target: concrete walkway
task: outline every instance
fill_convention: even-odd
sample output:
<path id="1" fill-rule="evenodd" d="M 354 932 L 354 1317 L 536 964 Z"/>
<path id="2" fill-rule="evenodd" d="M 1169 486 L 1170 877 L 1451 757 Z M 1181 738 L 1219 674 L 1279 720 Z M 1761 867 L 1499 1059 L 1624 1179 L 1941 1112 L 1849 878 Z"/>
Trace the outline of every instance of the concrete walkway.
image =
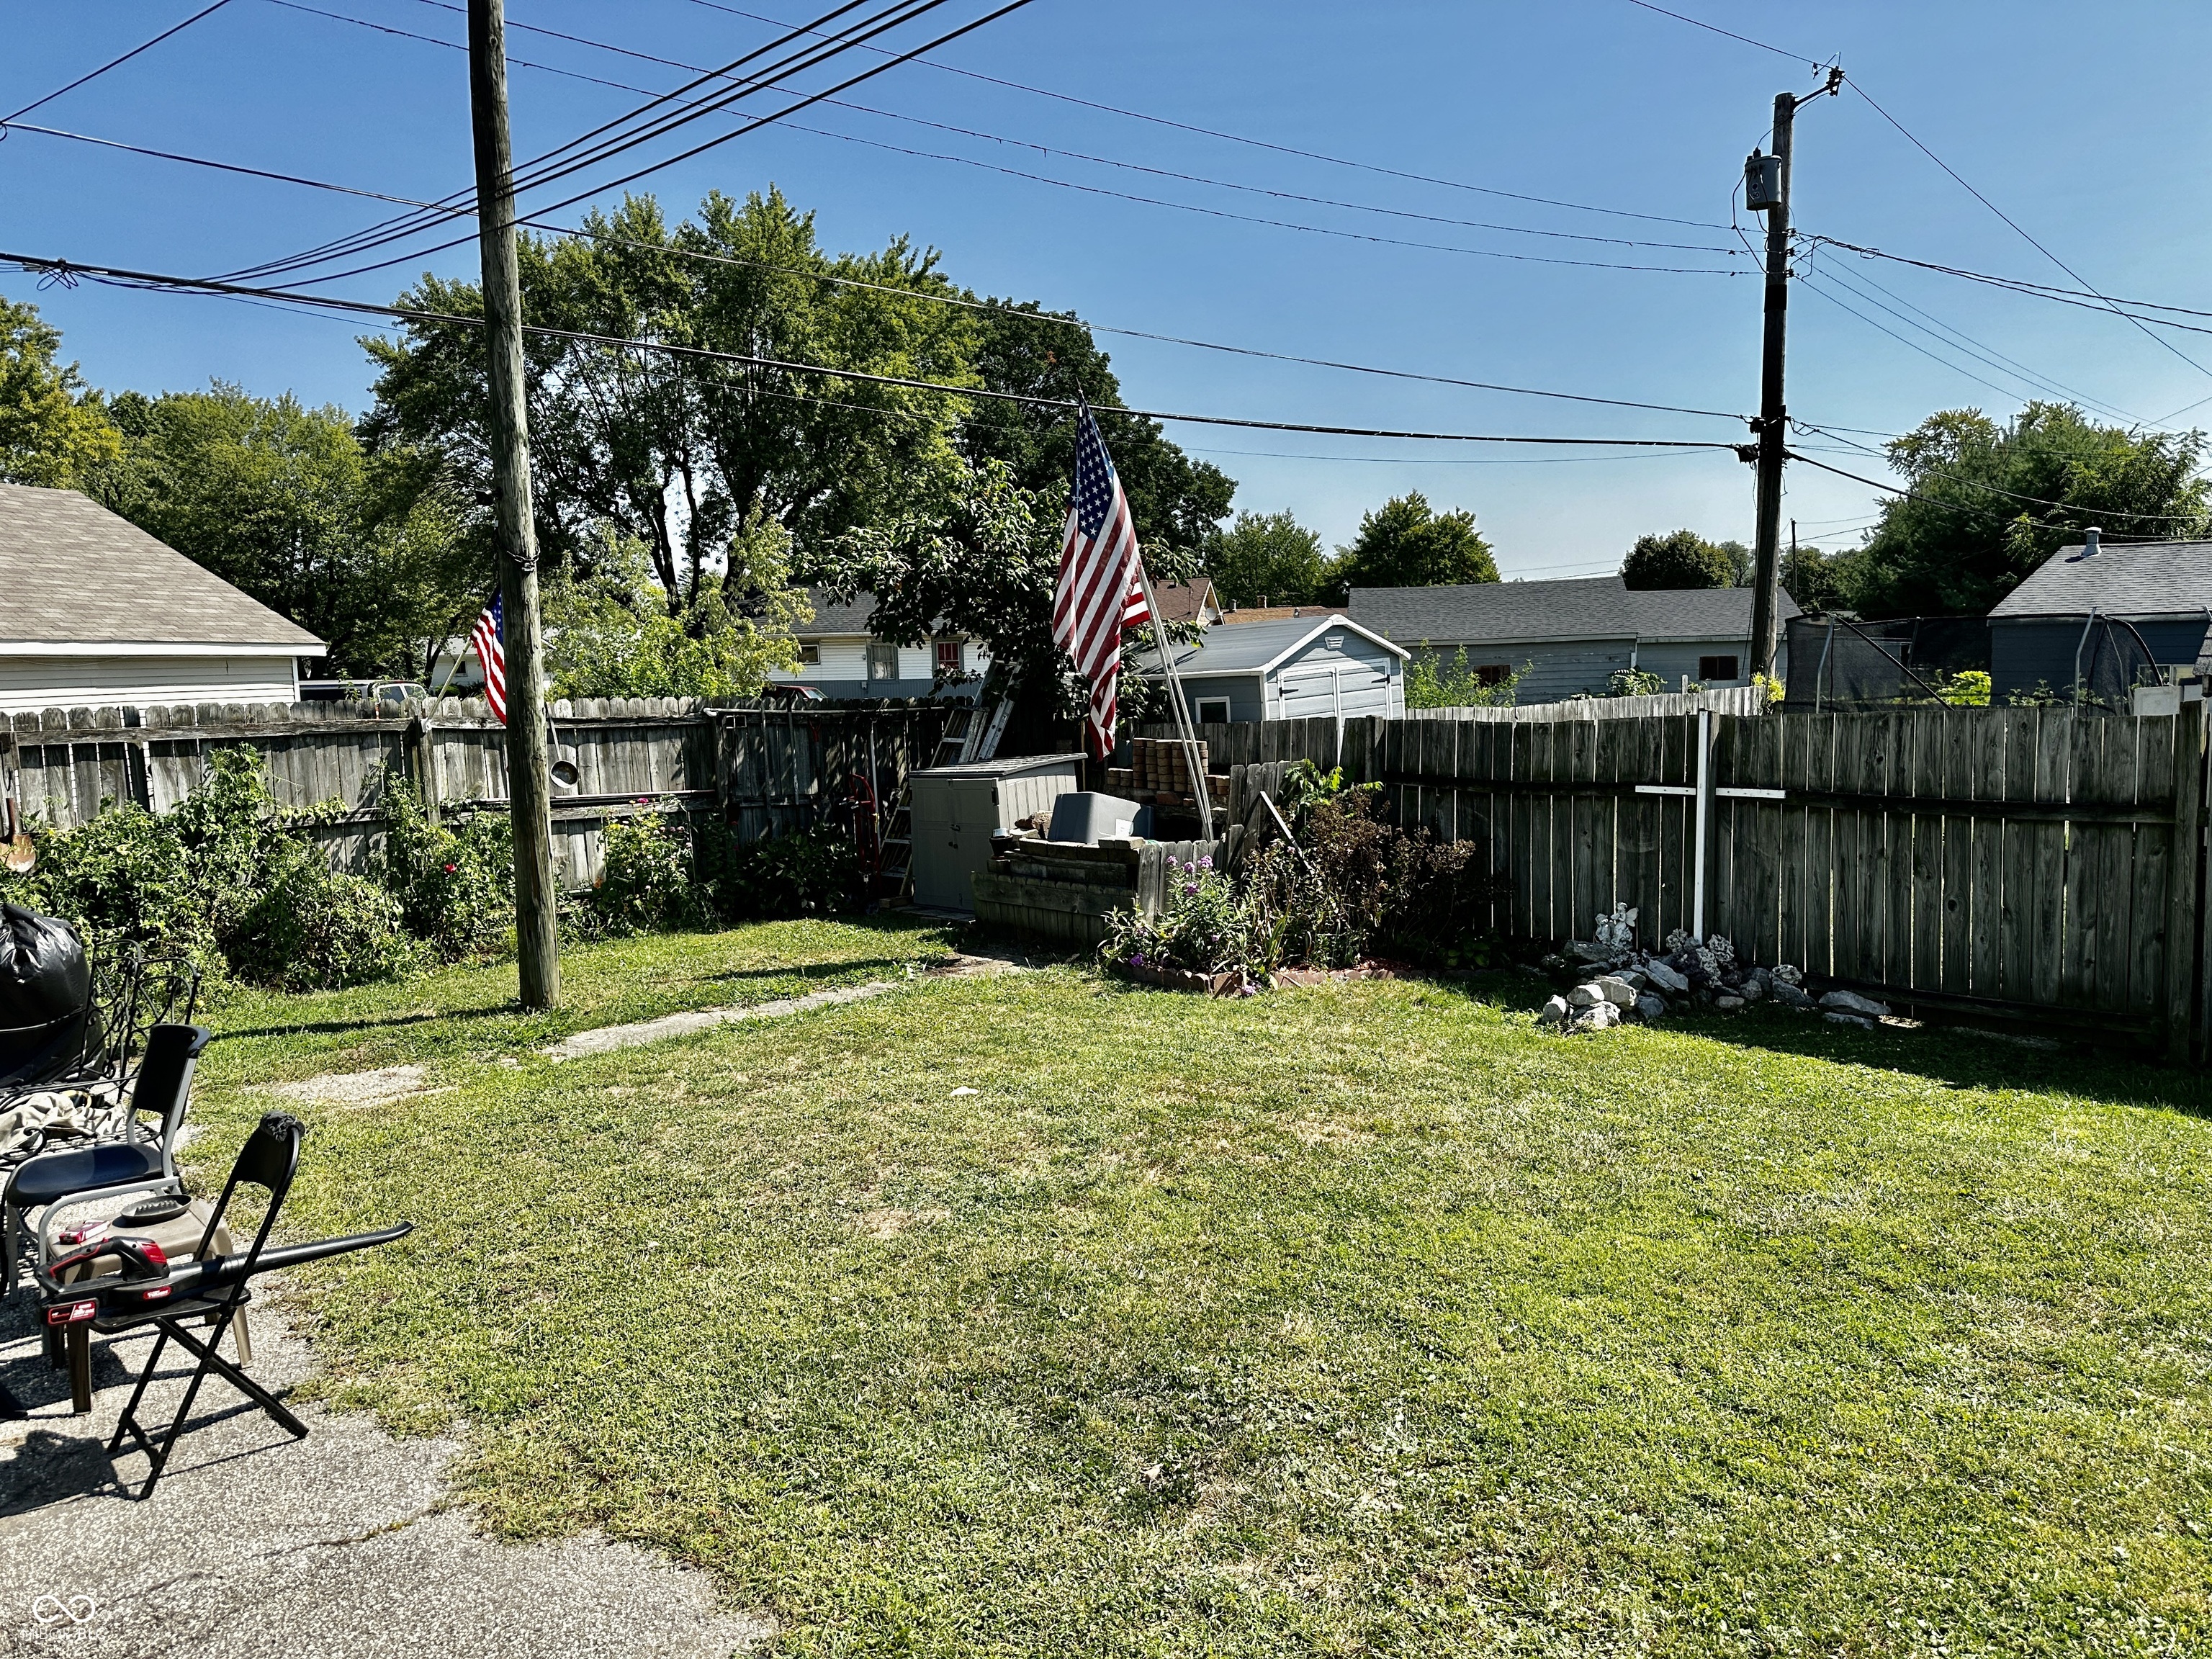
<path id="1" fill-rule="evenodd" d="M 516 1547 L 482 1537 L 447 1494 L 451 1440 L 393 1440 L 367 1415 L 299 1408 L 311 1436 L 296 1443 L 218 1379 L 204 1385 L 195 1413 L 230 1413 L 185 1438 L 154 1498 L 141 1504 L 124 1496 L 116 1479 L 143 1480 L 144 1458 L 127 1453 L 111 1462 L 104 1449 L 149 1339 L 95 1342 L 95 1412 L 87 1419 L 70 1415 L 64 1374 L 46 1367 L 21 1294 L 0 1312 L 0 1367 L 33 1417 L 0 1424 L 0 1653 L 133 1659 L 453 1659 L 455 1655 L 543 1659 L 728 1659 L 772 1637 L 772 1620 L 717 1607 L 710 1579 L 634 1547 L 590 1536 Z M 281 1395 L 309 1371 L 309 1352 L 260 1304 L 253 1310 L 254 1374 Z M 152 1391 L 173 1407 L 181 1382 Z"/>

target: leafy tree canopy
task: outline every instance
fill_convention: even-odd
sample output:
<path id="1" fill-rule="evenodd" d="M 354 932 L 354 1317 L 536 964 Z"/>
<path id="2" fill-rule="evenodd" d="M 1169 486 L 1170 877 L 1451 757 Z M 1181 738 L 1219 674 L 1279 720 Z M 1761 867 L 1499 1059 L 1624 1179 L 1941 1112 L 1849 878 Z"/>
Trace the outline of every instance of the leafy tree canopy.
<path id="1" fill-rule="evenodd" d="M 1420 492 L 1395 498 L 1364 517 L 1353 543 L 1340 549 L 1330 566 L 1327 603 L 1343 603 L 1355 586 L 1393 587 L 1497 582 L 1499 578 L 1491 547 L 1477 531 L 1474 513 L 1461 508 L 1437 514 Z"/>
<path id="2" fill-rule="evenodd" d="M 1319 533 L 1299 525 L 1290 512 L 1271 514 L 1240 513 L 1231 526 L 1212 537 L 1206 551 L 1206 566 L 1224 605 L 1304 605 L 1314 601 L 1328 580 L 1327 565 Z"/>
<path id="3" fill-rule="evenodd" d="M 804 592 L 788 584 L 788 534 L 773 521 L 757 515 L 742 526 L 725 556 L 721 574 L 702 576 L 695 592 L 672 611 L 645 546 L 633 539 L 613 537 L 592 562 L 590 574 L 561 572 L 544 589 L 547 664 L 556 697 L 694 696 L 724 701 L 757 695 L 771 669 L 793 669 L 798 660 L 790 629 L 811 615 Z"/>
<path id="4" fill-rule="evenodd" d="M 961 402 L 943 393 L 533 335 L 525 339 L 538 532 L 546 555 L 588 563 L 605 547 L 604 527 L 642 545 L 670 605 L 681 609 L 716 571 L 738 525 L 756 513 L 791 533 L 799 565 L 844 532 L 905 512 L 938 490 L 957 460 L 949 439 Z M 817 247 L 812 220 L 774 190 L 738 204 L 718 192 L 705 198 L 696 220 L 670 227 L 651 197 L 627 198 L 619 211 L 586 222 L 601 237 L 522 240 L 520 258 L 523 310 L 533 324 L 960 386 L 975 383 L 973 313 L 924 298 L 952 291 L 929 253 L 900 238 L 876 253 L 829 255 Z M 417 321 L 398 340 L 363 342 L 382 370 L 365 430 L 374 445 L 420 445 L 441 454 L 484 527 L 493 502 L 483 412 L 487 405 L 480 331 L 471 325 Z M 474 284 L 426 277 L 399 301 L 409 307 L 479 316 L 482 296 Z"/>
<path id="5" fill-rule="evenodd" d="M 421 674 L 416 643 L 464 625 L 489 588 L 489 564 L 479 561 L 466 539 L 458 507 L 428 481 L 419 458 L 400 449 L 371 458 L 339 408 L 307 409 L 290 396 L 263 399 L 218 381 L 206 392 L 121 395 L 111 404 L 120 453 L 89 470 L 84 485 L 104 505 L 330 643 L 331 670 L 343 674 Z"/>
<path id="6" fill-rule="evenodd" d="M 1913 494 L 1882 502 L 1881 520 L 1863 547 L 1842 560 L 1837 573 L 1844 599 L 1868 617 L 1984 613 L 2059 547 L 2081 541 L 2083 528 L 2095 525 L 2115 538 L 2188 539 L 2203 538 L 2212 523 L 2204 480 L 2197 476 L 2203 434 L 2136 432 L 2097 423 L 2072 405 L 2034 402 L 2002 425 L 1971 409 L 1940 412 L 1887 447 L 1890 460 Z"/>
<path id="7" fill-rule="evenodd" d="M 0 482 L 55 488 L 77 488 L 90 470 L 118 455 L 121 443 L 99 393 L 86 387 L 76 364 L 60 362 L 61 332 L 42 319 L 34 306 L 0 300 Z"/>
<path id="8" fill-rule="evenodd" d="M 1056 400 L 1089 399 L 1130 504 L 1138 535 L 1146 548 L 1195 549 L 1208 541 L 1230 508 L 1235 482 L 1209 463 L 1192 461 L 1152 420 L 1109 412 L 1122 406 L 1118 381 L 1087 326 L 1071 316 L 1046 312 L 1036 304 L 992 301 L 1000 309 L 976 313 L 975 373 L 987 388 Z M 1063 410 L 979 398 L 967 410 L 957 440 L 963 453 L 974 465 L 994 459 L 1008 465 L 1017 483 L 1055 503 L 1064 501 L 1072 482 L 1075 424 Z"/>
<path id="9" fill-rule="evenodd" d="M 1746 584 L 1751 573 L 1752 555 L 1741 542 L 1712 543 L 1686 528 L 1663 536 L 1653 534 L 1640 537 L 1626 557 L 1620 572 L 1625 586 L 1632 590 L 1647 590 L 1729 587 Z"/>

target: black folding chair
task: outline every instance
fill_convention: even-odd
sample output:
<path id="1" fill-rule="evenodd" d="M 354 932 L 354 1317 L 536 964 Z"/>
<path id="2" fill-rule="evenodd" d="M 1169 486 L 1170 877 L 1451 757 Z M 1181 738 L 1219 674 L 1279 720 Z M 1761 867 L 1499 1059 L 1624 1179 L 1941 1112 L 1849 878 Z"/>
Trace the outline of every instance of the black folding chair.
<path id="1" fill-rule="evenodd" d="M 295 1439 L 306 1437 L 309 1430 L 270 1393 L 216 1352 L 221 1340 L 252 1297 L 249 1285 L 296 1173 L 305 1126 L 289 1114 L 266 1114 L 241 1151 L 203 1233 L 201 1250 L 222 1223 L 234 1194 L 241 1182 L 265 1188 L 269 1200 L 252 1244 L 234 1273 L 225 1272 L 222 1289 L 157 1304 L 146 1311 L 111 1315 L 94 1321 L 94 1332 L 109 1336 L 153 1324 L 160 1332 L 107 1449 L 112 1458 L 129 1439 L 148 1456 L 150 1467 L 138 1500 L 150 1497 L 182 1432 L 203 1381 L 213 1370 L 245 1395 Z M 169 1342 L 173 1340 L 198 1358 L 173 1422 L 158 1438 L 150 1437 L 137 1419 L 137 1410 Z M 186 1321 L 201 1321 L 206 1328 L 204 1338 L 185 1328 Z"/>

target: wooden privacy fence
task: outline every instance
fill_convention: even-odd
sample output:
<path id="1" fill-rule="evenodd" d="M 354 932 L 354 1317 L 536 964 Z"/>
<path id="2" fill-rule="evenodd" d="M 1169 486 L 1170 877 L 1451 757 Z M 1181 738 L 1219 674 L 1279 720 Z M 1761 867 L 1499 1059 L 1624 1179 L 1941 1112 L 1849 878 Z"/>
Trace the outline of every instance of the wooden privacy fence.
<path id="1" fill-rule="evenodd" d="M 434 816 L 507 805 L 505 733 L 481 699 L 439 698 L 403 705 L 327 702 L 60 709 L 0 717 L 0 777 L 33 818 L 58 831 L 83 824 L 110 802 L 131 802 L 166 812 L 202 786 L 212 750 L 247 745 L 264 756 L 273 793 L 286 806 L 337 805 L 313 832 L 338 867 L 360 872 L 377 853 L 386 822 L 383 794 L 388 777 L 404 777 Z M 722 814 L 748 839 L 779 835 L 816 823 L 830 805 L 845 801 L 851 776 L 872 777 L 884 801 L 895 797 L 915 757 L 929 755 L 945 718 L 941 708 L 890 707 L 833 710 L 708 709 L 696 699 L 563 699 L 551 704 L 556 738 L 580 772 L 574 788 L 556 787 L 551 811 L 556 873 L 566 886 L 587 886 L 602 871 L 605 826 L 671 800 L 687 814 Z"/>
<path id="2" fill-rule="evenodd" d="M 2042 708 L 1917 708 L 1883 714 L 1671 716 L 1538 723 L 1347 720 L 1337 750 L 1314 758 L 1384 787 L 1391 817 L 1452 839 L 1479 839 L 1512 887 L 1493 919 L 1501 931 L 1548 942 L 1589 935 L 1596 915 L 1622 902 L 1638 908 L 1641 937 L 1653 946 L 1681 928 L 1726 935 L 1749 960 L 1798 964 L 1814 975 L 1919 1006 L 2062 1021 L 2165 1042 L 2177 1055 L 2203 1046 L 2204 705 L 2190 703 L 2179 717 L 2103 716 Z"/>

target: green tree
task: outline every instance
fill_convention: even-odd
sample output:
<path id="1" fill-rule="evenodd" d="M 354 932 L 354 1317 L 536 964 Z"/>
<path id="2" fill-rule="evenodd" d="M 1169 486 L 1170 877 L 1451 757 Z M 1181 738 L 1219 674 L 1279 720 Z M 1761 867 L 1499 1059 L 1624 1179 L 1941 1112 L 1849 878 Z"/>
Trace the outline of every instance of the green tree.
<path id="1" fill-rule="evenodd" d="M 1242 605 L 1268 604 L 1297 605 L 1313 602 L 1327 580 L 1326 562 L 1319 533 L 1297 524 L 1290 512 L 1271 514 L 1240 513 L 1231 526 L 1214 535 L 1206 549 L 1206 566 L 1224 603 Z"/>
<path id="2" fill-rule="evenodd" d="M 1229 510 L 1236 483 L 1211 464 L 1193 461 L 1152 421 L 1114 411 L 1123 404 L 1118 381 L 1087 327 L 1072 317 L 1046 312 L 1036 304 L 993 301 L 1000 309 L 977 313 L 975 368 L 983 386 L 1055 401 L 1088 398 L 1126 493 L 1139 536 L 1146 548 L 1197 549 L 1208 541 Z M 1051 501 L 1064 501 L 1072 483 L 1075 422 L 1061 410 L 979 398 L 966 410 L 957 439 L 962 453 L 975 465 L 998 459 L 1011 468 L 1015 483 Z"/>
<path id="3" fill-rule="evenodd" d="M 1620 573 L 1625 586 L 1632 590 L 1716 588 L 1741 586 L 1749 573 L 1750 552 L 1739 542 L 1712 544 L 1686 528 L 1662 536 L 1651 533 L 1639 538 L 1626 557 Z"/>
<path id="4" fill-rule="evenodd" d="M 757 513 L 791 532 L 799 565 L 847 530 L 891 518 L 933 497 L 957 460 L 949 439 L 963 400 L 937 392 L 533 334 L 526 343 L 538 536 L 550 558 L 588 562 L 605 545 L 605 527 L 641 544 L 672 607 L 687 606 L 717 570 L 738 526 Z M 924 297 L 952 292 L 928 253 L 898 238 L 877 253 L 828 255 L 817 246 L 813 222 L 773 190 L 738 204 L 717 192 L 704 199 L 696 219 L 670 228 L 653 198 L 629 198 L 617 213 L 588 221 L 605 238 L 524 239 L 519 252 L 523 306 L 533 323 L 569 331 L 957 385 L 974 383 L 972 313 Z M 472 505 L 479 531 L 489 526 L 492 495 L 482 414 L 487 404 L 479 330 L 468 325 L 416 321 L 399 340 L 363 342 L 382 371 L 365 431 L 374 446 L 418 446 L 438 453 Z M 409 307 L 475 317 L 483 307 L 476 285 L 428 276 L 400 299 Z"/>
<path id="5" fill-rule="evenodd" d="M 41 319 L 35 306 L 0 300 L 0 482 L 55 488 L 78 488 L 91 470 L 115 459 L 121 443 L 98 392 L 86 387 L 76 363 L 60 362 L 61 333 Z"/>
<path id="6" fill-rule="evenodd" d="M 419 642 L 453 630 L 456 614 L 480 605 L 489 580 L 465 535 L 460 508 L 435 485 L 419 457 L 400 450 L 370 457 L 342 409 L 306 407 L 289 394 L 268 400 L 218 381 L 206 392 L 120 395 L 112 405 L 121 453 L 90 471 L 86 488 L 106 506 L 330 643 L 331 668 L 341 673 L 420 675 Z"/>
<path id="7" fill-rule="evenodd" d="M 2072 405 L 2035 402 L 2003 425 L 1972 409 L 1940 412 L 1887 447 L 1888 458 L 1912 494 L 1882 502 L 1881 520 L 1861 548 L 1840 562 L 1838 575 L 1845 599 L 1866 617 L 1984 613 L 2061 546 L 2081 540 L 2083 528 L 2096 525 L 2115 538 L 2195 539 L 2212 526 L 2205 481 L 2197 475 L 2204 441 L 2201 434 L 2147 433 L 2098 424 Z"/>
<path id="8" fill-rule="evenodd" d="M 1436 514 L 1422 494 L 1414 491 L 1364 515 L 1352 544 L 1340 548 L 1329 566 L 1327 603 L 1345 603 L 1354 586 L 1396 587 L 1496 582 L 1499 578 L 1491 547 L 1477 531 L 1474 513 L 1462 509 Z"/>
<path id="9" fill-rule="evenodd" d="M 695 593 L 672 608 L 642 544 L 608 532 L 608 544 L 592 562 L 588 574 L 563 570 L 545 586 L 546 661 L 556 697 L 694 696 L 721 701 L 757 695 L 772 669 L 795 669 L 798 660 L 790 628 L 811 616 L 804 592 L 788 582 L 788 535 L 775 522 L 757 516 L 743 526 L 724 558 L 722 572 L 702 577 Z"/>

